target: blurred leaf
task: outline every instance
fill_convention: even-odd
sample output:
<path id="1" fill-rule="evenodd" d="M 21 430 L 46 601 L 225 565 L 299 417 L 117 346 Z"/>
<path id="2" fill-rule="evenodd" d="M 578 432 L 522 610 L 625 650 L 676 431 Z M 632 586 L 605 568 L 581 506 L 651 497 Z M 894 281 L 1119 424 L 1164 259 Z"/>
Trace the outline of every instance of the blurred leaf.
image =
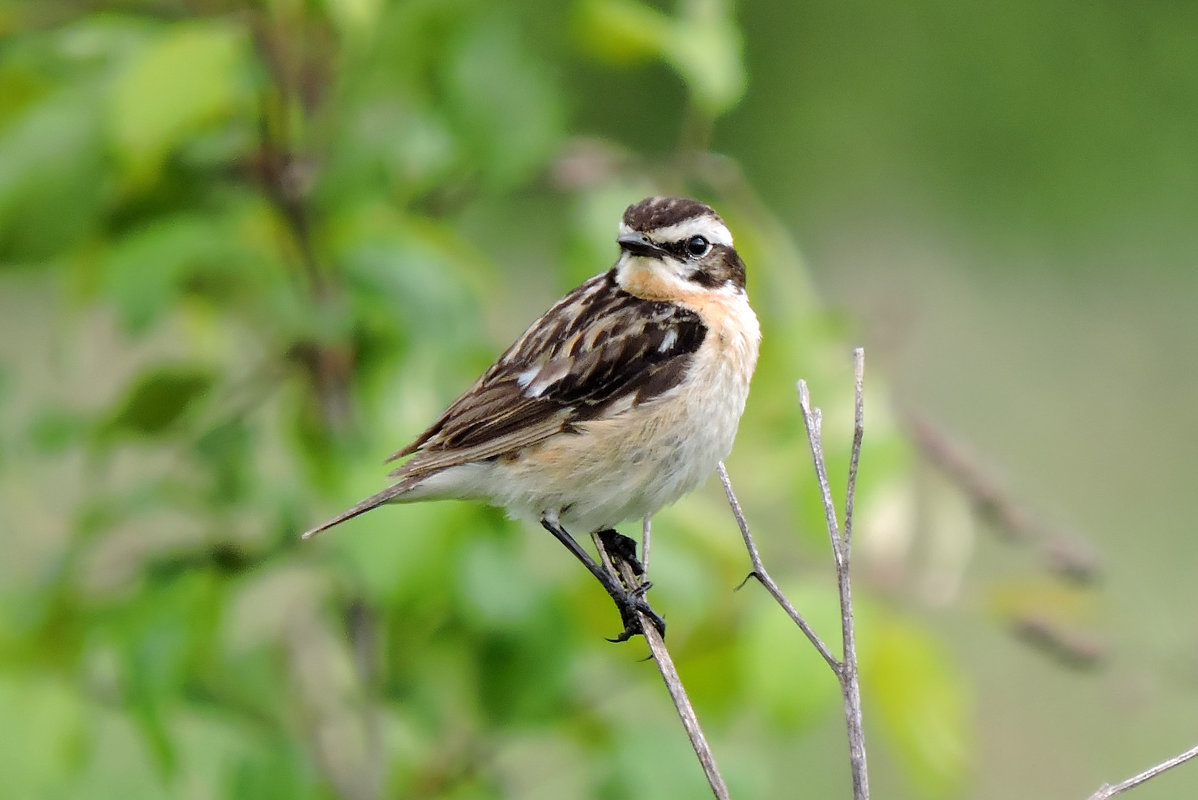
<path id="1" fill-rule="evenodd" d="M 244 498 L 249 492 L 252 485 L 252 435 L 250 427 L 242 420 L 235 419 L 210 428 L 197 439 L 195 446 L 196 455 L 210 470 L 213 480 L 213 491 L 211 499 L 214 504 L 228 504 Z"/>
<path id="2" fill-rule="evenodd" d="M 142 333 L 162 315 L 171 312 L 179 295 L 191 286 L 202 286 L 209 290 L 217 289 L 220 283 L 233 279 L 232 273 L 249 255 L 239 244 L 234 222 L 224 216 L 210 213 L 201 214 L 188 212 L 175 215 L 163 215 L 117 239 L 102 259 L 100 265 L 105 292 L 115 303 L 130 333 Z"/>
<path id="3" fill-rule="evenodd" d="M 196 366 L 183 365 L 156 369 L 142 374 L 101 429 L 102 436 L 123 435 L 157 436 L 164 433 L 179 421 L 186 411 L 212 387 L 215 377 L 210 370 Z"/>
<path id="4" fill-rule="evenodd" d="M 4 793 L 11 797 L 38 797 L 59 796 L 50 790 L 61 788 L 77 766 L 83 741 L 87 708 L 78 693 L 71 688 L 45 676 L 18 675 L 0 675 L 0 717 L 8 721 L 10 732 L 0 750 L 0 771 L 4 776 Z"/>
<path id="5" fill-rule="evenodd" d="M 85 434 L 91 429 L 92 421 L 83 415 L 59 409 L 43 409 L 30 426 L 29 437 L 35 447 L 43 453 L 58 453 L 77 443 L 85 438 Z"/>
<path id="6" fill-rule="evenodd" d="M 478 332 L 468 324 L 448 326 L 443 322 L 450 319 L 465 320 L 480 313 L 478 299 L 491 289 L 491 266 L 443 226 L 423 220 L 410 220 L 378 206 L 368 206 L 349 210 L 329 226 L 329 247 L 346 269 L 346 278 L 354 288 L 355 318 L 380 331 L 402 331 L 413 337 L 434 327 L 442 334 L 438 342 L 448 353 L 477 342 Z"/>
<path id="7" fill-rule="evenodd" d="M 446 583 L 454 579 L 454 569 L 458 564 L 460 534 L 464 531 L 475 531 L 479 527 L 480 509 L 468 503 L 419 503 L 381 510 L 355 520 L 353 535 L 338 538 L 331 545 L 353 574 L 357 584 L 371 602 L 386 606 L 418 605 L 413 613 L 422 616 L 442 615 L 452 599 L 445 590 Z"/>
<path id="8" fill-rule="evenodd" d="M 123 161 L 135 182 L 144 182 L 155 175 L 166 158 L 192 134 L 233 113 L 243 98 L 248 57 L 248 41 L 240 28 L 223 22 L 207 20 L 175 23 L 165 28 L 157 39 L 134 55 L 113 86 L 108 111 L 108 127 L 117 156 Z"/>
<path id="9" fill-rule="evenodd" d="M 473 538 L 464 544 L 459 571 L 458 590 L 472 622 L 484 629 L 497 630 L 519 630 L 526 627 L 530 618 L 545 601 L 544 586 L 521 574 L 528 567 L 520 558 L 521 552 L 509 536 L 490 535 Z"/>
<path id="10" fill-rule="evenodd" d="M 563 707 L 570 699 L 572 648 L 560 646 L 560 630 L 573 622 L 563 614 L 557 613 L 558 606 L 544 603 L 535 609 L 536 615 L 523 630 L 490 635 L 483 633 L 476 634 L 468 645 L 478 663 L 486 666 L 480 671 L 478 690 L 480 703 L 488 716 L 501 723 L 526 725 L 536 722 L 553 725 L 559 720 Z"/>
<path id="11" fill-rule="evenodd" d="M 587 48 L 597 55 L 613 63 L 634 63 L 663 55 L 668 48 L 668 42 L 673 33 L 673 23 L 669 16 L 636 0 L 584 0 L 578 7 L 576 35 Z"/>
<path id="12" fill-rule="evenodd" d="M 377 25 L 383 6 L 383 0 L 321 0 L 325 10 L 346 37 L 361 37 L 368 36 L 377 30 Z"/>
<path id="13" fill-rule="evenodd" d="M 859 637 L 862 647 L 860 668 L 864 690 L 877 711 L 876 717 L 888 741 L 900 756 L 899 761 L 922 797 L 943 797 L 959 791 L 969 771 L 971 755 L 974 750 L 969 688 L 951 656 L 932 634 L 913 622 L 888 615 L 877 620 L 869 637 Z"/>
<path id="14" fill-rule="evenodd" d="M 271 743 L 242 751 L 239 762 L 231 772 L 227 794 L 221 795 L 232 800 L 300 800 L 318 795 L 318 787 L 309 757 L 292 743 L 281 737 Z"/>
<path id="15" fill-rule="evenodd" d="M 742 43 L 739 29 L 732 18 L 732 9 L 730 0 L 689 0 L 684 7 L 684 16 L 680 21 L 666 53 L 667 60 L 685 81 L 695 102 L 705 113 L 714 117 L 726 112 L 739 102 L 745 91 L 747 79 L 742 59 Z"/>
<path id="16" fill-rule="evenodd" d="M 471 149 L 473 165 L 481 169 L 489 185 L 498 189 L 508 188 L 527 179 L 553 156 L 564 129 L 563 101 L 556 86 L 549 78 L 547 67 L 534 58 L 508 17 L 497 15 L 477 19 L 457 41 L 446 75 L 450 106 L 460 134 Z"/>
<path id="17" fill-rule="evenodd" d="M 170 724 L 170 716 L 197 661 L 211 644 L 220 605 L 220 583 L 208 573 L 192 572 L 154 589 L 116 612 L 112 622 L 112 631 L 123 650 L 124 664 L 121 679 L 126 701 L 160 768 L 169 775 L 176 768 L 177 756 Z"/>
<path id="18" fill-rule="evenodd" d="M 11 266 L 14 261 L 44 259 L 70 249 L 95 228 L 109 183 L 106 177 L 99 125 L 97 87 L 82 82 L 71 84 L 36 103 L 0 133 L 0 267 Z"/>
<path id="19" fill-rule="evenodd" d="M 764 591 L 750 582 L 744 590 L 756 589 L 762 595 L 744 632 L 741 652 L 747 693 L 751 706 L 761 710 L 780 730 L 795 731 L 810 726 L 838 705 L 841 696 L 836 679 L 822 658 L 782 609 L 778 608 Z M 805 583 L 796 586 L 782 587 L 794 605 L 836 655 L 839 651 L 840 618 L 838 597 L 834 586 Z"/>
<path id="20" fill-rule="evenodd" d="M 599 796 L 607 798 L 699 798 L 711 792 L 694 762 L 694 754 L 689 749 L 685 737 L 678 736 L 676 731 L 660 723 L 654 725 L 636 724 L 613 742 L 612 752 L 602 760 L 608 771 L 608 784 Z"/>
<path id="21" fill-rule="evenodd" d="M 739 29 L 732 17 L 731 3 L 726 0 L 684 0 L 677 18 L 671 17 L 636 0 L 587 0 L 580 7 L 579 23 L 580 35 L 585 45 L 602 58 L 615 62 L 637 61 L 651 56 L 660 58 L 679 75 L 696 105 L 706 114 L 715 117 L 729 110 L 739 102 L 745 92 L 747 77 L 742 57 L 743 46 Z"/>

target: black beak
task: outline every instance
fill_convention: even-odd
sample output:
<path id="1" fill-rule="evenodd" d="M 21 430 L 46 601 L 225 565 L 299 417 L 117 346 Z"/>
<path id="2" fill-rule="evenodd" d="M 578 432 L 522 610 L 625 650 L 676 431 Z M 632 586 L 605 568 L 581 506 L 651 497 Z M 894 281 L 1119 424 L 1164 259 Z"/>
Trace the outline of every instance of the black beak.
<path id="1" fill-rule="evenodd" d="M 651 241 L 643 234 L 635 233 L 618 236 L 617 241 L 621 249 L 633 255 L 647 257 L 664 257 L 668 252 Z"/>

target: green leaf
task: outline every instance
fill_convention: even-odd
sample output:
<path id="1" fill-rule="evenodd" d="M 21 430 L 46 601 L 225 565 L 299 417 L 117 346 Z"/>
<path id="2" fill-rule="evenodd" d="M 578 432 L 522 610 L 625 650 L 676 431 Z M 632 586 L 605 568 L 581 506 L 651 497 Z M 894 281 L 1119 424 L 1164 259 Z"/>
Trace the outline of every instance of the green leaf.
<path id="1" fill-rule="evenodd" d="M 159 768 L 168 776 L 175 770 L 178 754 L 169 719 L 174 705 L 180 702 L 184 686 L 205 666 L 203 655 L 211 647 L 221 596 L 221 584 L 208 573 L 192 572 L 148 591 L 113 615 L 111 632 L 122 651 L 121 684 L 130 713 L 150 748 Z"/>
<path id="2" fill-rule="evenodd" d="M 117 241 L 100 262 L 104 292 L 114 301 L 128 332 L 141 334 L 162 315 L 173 308 L 179 295 L 196 281 L 211 287 L 229 275 L 231 266 L 246 260 L 246 252 L 239 248 L 234 232 L 224 216 L 185 213 L 156 218 L 148 224 L 132 231 Z"/>
<path id="3" fill-rule="evenodd" d="M 41 409 L 29 429 L 29 437 L 34 446 L 41 452 L 50 454 L 61 452 L 81 440 L 90 429 L 91 421 L 83 415 L 60 409 Z"/>
<path id="4" fill-rule="evenodd" d="M 356 37 L 369 37 L 377 28 L 377 24 L 383 8 L 383 0 L 323 0 L 322 4 L 326 13 L 342 33 L 351 40 Z"/>
<path id="5" fill-rule="evenodd" d="M 242 419 L 233 419 L 205 431 L 195 442 L 195 454 L 205 465 L 212 478 L 212 494 L 210 500 L 213 506 L 232 503 L 246 496 L 253 486 L 252 457 L 251 447 L 253 440 L 251 429 Z"/>
<path id="6" fill-rule="evenodd" d="M 90 82 L 78 82 L 52 94 L 33 105 L 0 134 L 0 265 L 18 260 L 41 260 L 61 252 L 84 238 L 96 227 L 106 192 L 105 170 L 96 89 Z"/>
<path id="7" fill-rule="evenodd" d="M 476 22 L 458 41 L 446 76 L 450 105 L 459 133 L 472 151 L 472 163 L 484 170 L 489 183 L 496 188 L 507 188 L 529 178 L 553 155 L 565 129 L 563 103 L 545 65 L 534 60 L 507 17 L 484 18 Z"/>
<path id="8" fill-rule="evenodd" d="M 666 60 L 686 83 L 697 106 L 711 116 L 718 116 L 735 106 L 743 96 L 747 83 L 747 77 L 742 58 L 742 43 L 739 30 L 732 17 L 730 3 L 719 0 L 691 0 L 686 7 L 686 15 L 679 22 L 665 52 Z"/>
<path id="9" fill-rule="evenodd" d="M 84 740 L 87 709 L 77 690 L 43 676 L 17 674 L 0 676 L 0 716 L 13 727 L 0 750 L 0 771 L 4 776 L 5 795 L 11 797 L 35 797 L 62 796 L 50 790 L 62 787 L 78 762 L 78 756 Z"/>
<path id="10" fill-rule="evenodd" d="M 491 535 L 472 539 L 465 545 L 461 554 L 458 588 L 465 613 L 469 615 L 470 621 L 484 630 L 517 631 L 527 626 L 530 619 L 545 600 L 545 586 L 530 577 L 518 577 L 527 567 L 523 560 L 517 543 L 499 536 Z"/>
<path id="11" fill-rule="evenodd" d="M 598 57 L 613 63 L 632 64 L 664 55 L 668 48 L 668 42 L 673 33 L 672 20 L 667 15 L 636 0 L 586 0 L 578 6 L 576 33 L 584 46 Z"/>
<path id="12" fill-rule="evenodd" d="M 731 4 L 725 0 L 691 0 L 683 4 L 678 17 L 671 17 L 636 0 L 589 0 L 580 6 L 577 27 L 584 46 L 603 59 L 615 63 L 628 63 L 657 57 L 670 66 L 685 84 L 693 102 L 709 116 L 718 116 L 736 105 L 743 96 L 748 81 L 742 57 L 743 45 L 738 27 L 732 17 Z"/>
<path id="13" fill-rule="evenodd" d="M 862 638 L 861 667 L 863 685 L 887 740 L 900 756 L 900 762 L 921 797 L 949 796 L 959 789 L 968 773 L 973 746 L 969 692 L 963 676 L 945 649 L 927 630 L 908 620 L 888 617 L 876 620 L 868 640 Z"/>
<path id="14" fill-rule="evenodd" d="M 318 795 L 318 784 L 311 761 L 295 741 L 280 736 L 255 747 L 248 747 L 240 751 L 236 765 L 229 773 L 227 791 L 222 795 L 237 800 L 297 800 Z"/>
<path id="15" fill-rule="evenodd" d="M 135 182 L 143 182 L 157 174 L 166 158 L 193 134 L 232 114 L 242 101 L 244 90 L 250 85 L 242 77 L 248 73 L 248 43 L 240 28 L 216 21 L 192 21 L 177 23 L 165 29 L 155 41 L 134 55 L 113 86 L 108 111 L 108 127 L 114 149 Z"/>
<path id="16" fill-rule="evenodd" d="M 209 391 L 214 381 L 211 371 L 195 366 L 176 366 L 156 369 L 140 376 L 102 428 L 101 433 L 105 436 L 128 434 L 153 437 L 163 434 L 176 424 L 190 407 Z"/>

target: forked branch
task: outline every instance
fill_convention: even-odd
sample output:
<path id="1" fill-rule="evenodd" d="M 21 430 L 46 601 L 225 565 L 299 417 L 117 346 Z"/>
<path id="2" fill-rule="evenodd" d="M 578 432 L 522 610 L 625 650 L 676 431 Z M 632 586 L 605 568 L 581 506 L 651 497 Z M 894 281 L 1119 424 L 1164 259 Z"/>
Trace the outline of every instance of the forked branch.
<path id="1" fill-rule="evenodd" d="M 855 423 L 845 503 L 845 525 L 841 531 L 827 475 L 821 435 L 821 414 L 818 408 L 812 408 L 808 388 L 804 380 L 798 383 L 799 399 L 818 481 L 836 568 L 841 614 L 843 660 L 837 659 L 774 582 L 765 568 L 723 464 L 718 465 L 718 473 L 748 550 L 753 569 L 750 575 L 761 583 L 807 637 L 836 675 L 841 687 L 849 746 L 854 800 L 868 800 L 869 788 L 853 617 L 850 570 L 854 497 L 864 426 L 863 376 L 864 372 L 864 350 L 858 347 L 854 352 L 855 374 Z"/>

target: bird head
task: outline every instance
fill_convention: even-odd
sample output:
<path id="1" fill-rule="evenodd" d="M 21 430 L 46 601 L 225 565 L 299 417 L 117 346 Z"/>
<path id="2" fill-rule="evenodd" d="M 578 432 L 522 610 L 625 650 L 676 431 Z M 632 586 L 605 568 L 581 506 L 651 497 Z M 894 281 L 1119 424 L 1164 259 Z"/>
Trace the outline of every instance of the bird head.
<path id="1" fill-rule="evenodd" d="M 671 197 L 650 197 L 629 207 L 624 213 L 617 240 L 622 252 L 616 272 L 626 274 L 639 270 L 649 270 L 653 275 L 653 283 L 661 283 L 683 293 L 699 289 L 714 290 L 726 288 L 743 292 L 745 284 L 745 267 L 733 246 L 732 236 L 721 217 L 707 205 L 691 199 Z"/>

